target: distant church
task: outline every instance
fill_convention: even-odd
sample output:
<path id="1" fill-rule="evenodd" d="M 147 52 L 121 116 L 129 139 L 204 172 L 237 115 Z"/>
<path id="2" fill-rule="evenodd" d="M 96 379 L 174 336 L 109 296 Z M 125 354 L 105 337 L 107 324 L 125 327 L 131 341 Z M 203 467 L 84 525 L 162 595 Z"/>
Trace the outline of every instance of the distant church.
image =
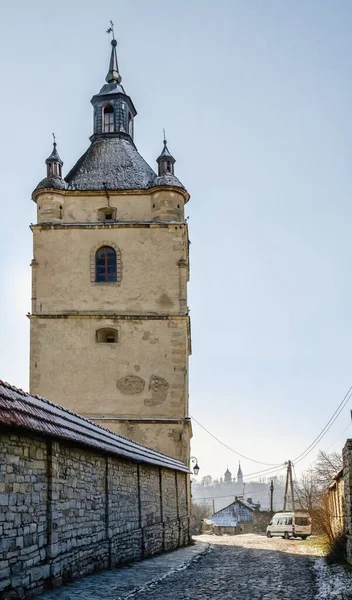
<path id="1" fill-rule="evenodd" d="M 243 486 L 243 475 L 241 467 L 241 466 L 240 462 L 239 465 L 237 473 L 237 478 L 236 483 L 232 478 L 232 474 L 229 470 L 228 467 L 224 474 L 224 480 L 223 478 L 224 483 L 235 483 L 239 486 Z"/>
<path id="2" fill-rule="evenodd" d="M 187 303 L 187 283 L 189 279 L 189 242 L 184 210 L 189 194 L 174 173 L 175 158 L 170 154 L 165 138 L 160 156 L 156 159 L 158 174 L 151 168 L 137 151 L 134 141 L 136 108 L 121 84 L 115 42 L 113 38 L 110 62 L 105 84 L 92 99 L 94 125 L 89 147 L 65 177 L 55 138 L 52 152 L 46 160 L 46 176 L 35 188 L 32 197 L 37 206 L 37 224 L 33 225 L 32 306 L 30 317 L 30 392 L 39 394 L 127 437 L 184 461 L 188 460 L 191 432 L 188 404 L 188 365 L 191 348 L 190 321 Z"/>

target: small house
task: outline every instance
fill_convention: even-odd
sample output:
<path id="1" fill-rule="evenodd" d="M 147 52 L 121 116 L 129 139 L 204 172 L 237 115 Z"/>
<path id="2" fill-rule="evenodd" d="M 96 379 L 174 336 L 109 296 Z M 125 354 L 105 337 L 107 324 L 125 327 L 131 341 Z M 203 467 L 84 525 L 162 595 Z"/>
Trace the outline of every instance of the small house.
<path id="1" fill-rule="evenodd" d="M 202 533 L 213 533 L 217 535 L 227 534 L 231 535 L 235 535 L 243 533 L 253 533 L 253 514 L 256 507 L 257 509 L 260 505 L 254 505 L 241 499 L 236 497 L 234 502 L 233 502 L 224 508 L 216 512 L 208 518 L 203 520 L 202 529 Z"/>

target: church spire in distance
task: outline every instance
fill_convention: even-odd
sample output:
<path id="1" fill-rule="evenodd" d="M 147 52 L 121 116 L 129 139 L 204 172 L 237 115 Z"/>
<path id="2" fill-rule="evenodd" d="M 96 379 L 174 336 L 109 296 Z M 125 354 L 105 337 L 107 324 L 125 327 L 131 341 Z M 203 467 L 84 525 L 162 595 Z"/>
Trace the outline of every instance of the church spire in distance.
<path id="1" fill-rule="evenodd" d="M 237 475 L 237 482 L 241 484 L 243 484 L 243 475 L 241 467 L 241 463 L 239 461 L 239 465 Z"/>
<path id="2" fill-rule="evenodd" d="M 112 33 L 111 47 L 111 54 L 109 66 L 109 70 L 106 77 L 106 82 L 111 83 L 115 82 L 120 83 L 122 79 L 121 75 L 119 73 L 116 46 L 117 46 L 117 42 L 114 35 L 114 25 L 111 19 L 110 23 L 111 25 L 107 30 L 108 34 Z"/>

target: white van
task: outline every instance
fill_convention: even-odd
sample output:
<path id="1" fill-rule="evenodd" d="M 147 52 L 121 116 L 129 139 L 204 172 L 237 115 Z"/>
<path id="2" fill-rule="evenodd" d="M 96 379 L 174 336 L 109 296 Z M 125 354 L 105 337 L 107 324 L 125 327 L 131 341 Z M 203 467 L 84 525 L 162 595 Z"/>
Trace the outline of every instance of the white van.
<path id="1" fill-rule="evenodd" d="M 272 519 L 267 527 L 266 534 L 268 538 L 275 536 L 280 536 L 286 539 L 300 537 L 304 540 L 311 535 L 311 520 L 309 514 L 303 511 L 296 510 L 292 512 L 288 511 L 275 513 Z"/>

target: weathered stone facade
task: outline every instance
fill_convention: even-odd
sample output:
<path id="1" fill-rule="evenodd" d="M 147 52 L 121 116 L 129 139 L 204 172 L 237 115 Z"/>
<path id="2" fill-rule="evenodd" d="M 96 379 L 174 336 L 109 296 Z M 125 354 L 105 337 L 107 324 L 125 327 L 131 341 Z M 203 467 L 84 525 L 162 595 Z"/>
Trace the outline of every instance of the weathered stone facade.
<path id="1" fill-rule="evenodd" d="M 187 470 L 183 465 L 113 434 L 54 405 L 0 385 L 0 599 L 22 598 L 40 593 L 46 586 L 59 586 L 63 582 L 101 570 L 186 545 L 189 541 Z M 54 429 L 56 436 L 47 434 Z M 104 450 L 108 443 L 111 452 Z"/>
<path id="2" fill-rule="evenodd" d="M 343 469 L 341 469 L 333 478 L 327 490 L 327 497 L 330 520 L 331 531 L 334 537 L 336 537 L 345 530 L 345 518 L 344 495 L 344 488 Z"/>
<path id="3" fill-rule="evenodd" d="M 95 114 L 92 144 L 63 181 L 61 174 L 62 163 L 55 145 L 52 155 L 47 159 L 48 177 L 38 185 L 32 196 L 37 206 L 37 223 L 31 226 L 33 235 L 32 286 L 32 308 L 30 316 L 30 392 L 45 396 L 127 437 L 185 462 L 189 460 L 191 431 L 188 402 L 188 366 L 191 349 L 190 319 L 187 303 L 187 283 L 189 279 L 189 243 L 185 207 L 190 195 L 174 175 L 174 160 L 164 143 L 163 153 L 158 159 L 159 175 L 139 156 L 133 140 L 133 121 L 136 113 L 131 100 L 117 81 L 106 84 L 92 100 Z M 104 248 L 114 253 L 108 277 L 106 264 L 106 280 L 97 276 L 97 253 Z M 108 104 L 113 119 L 108 129 L 104 129 L 102 110 Z M 110 331 L 114 343 L 102 343 L 101 329 Z M 49 177 L 56 163 L 61 177 Z"/>
<path id="4" fill-rule="evenodd" d="M 347 559 L 350 564 L 352 564 L 352 439 L 348 439 L 343 450 L 343 470 L 344 492 L 344 503 L 345 525 L 345 531 L 347 539 Z"/>

